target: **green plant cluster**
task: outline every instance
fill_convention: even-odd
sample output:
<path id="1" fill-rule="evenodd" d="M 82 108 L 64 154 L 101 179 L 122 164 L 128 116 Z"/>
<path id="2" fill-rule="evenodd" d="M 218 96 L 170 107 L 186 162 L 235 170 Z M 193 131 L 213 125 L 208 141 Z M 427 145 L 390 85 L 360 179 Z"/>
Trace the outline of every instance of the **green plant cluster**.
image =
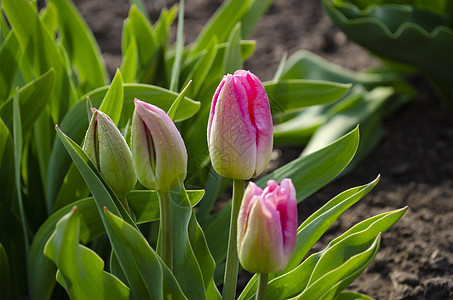
<path id="1" fill-rule="evenodd" d="M 444 101 L 449 108 L 453 108 L 452 98 L 453 94 L 451 69 L 453 68 L 453 62 L 451 55 L 453 48 L 453 3 L 448 0 L 435 0 L 431 1 L 417 0 L 404 0 L 400 1 L 392 0 L 363 1 L 359 0 L 323 0 L 324 9 L 336 26 L 346 34 L 348 38 L 384 60 L 389 66 L 403 74 L 410 74 L 416 72 L 423 74 Z"/>
<path id="2" fill-rule="evenodd" d="M 36 3 L 25 0 L 2 0 L 0 18 L 0 293 L 5 299 L 58 299 L 66 294 L 75 299 L 168 299 L 219 299 L 227 245 L 230 205 L 217 212 L 212 211 L 216 201 L 229 183 L 211 171 L 205 136 L 211 98 L 223 75 L 243 68 L 243 62 L 254 53 L 254 41 L 245 40 L 272 1 L 256 0 L 228 0 L 216 11 L 193 44 L 184 45 L 183 22 L 179 22 L 175 44 L 170 44 L 170 27 L 176 18 L 184 20 L 184 3 L 162 12 L 160 18 L 152 24 L 140 1 L 135 1 L 124 24 L 122 41 L 123 63 L 110 84 L 103 60 L 93 35 L 70 0 L 50 0 L 39 12 Z M 396 87 L 378 88 L 354 94 L 355 89 L 377 85 L 387 75 L 346 73 L 327 64 L 311 54 L 303 52 L 286 63 L 284 59 L 273 81 L 264 82 L 276 118 L 275 139 L 277 143 L 318 134 L 320 140 L 311 151 L 257 180 L 257 186 L 264 187 L 268 179 L 292 178 L 297 191 L 297 201 L 301 202 L 332 180 L 345 169 L 356 153 L 359 143 L 359 129 L 355 126 L 370 115 L 360 114 L 362 106 L 372 107 L 389 98 Z M 130 216 L 80 147 L 90 118 L 90 106 L 98 108 L 111 117 L 129 143 L 134 97 L 166 110 L 180 129 L 188 151 L 188 177 L 185 183 L 171 193 L 173 217 L 173 243 L 176 250 L 173 273 L 165 265 L 155 251 L 159 244 L 155 226 L 160 214 L 156 192 L 143 190 L 139 184 L 127 196 Z M 362 221 L 334 240 L 322 251 L 306 257 L 312 246 L 342 213 L 372 190 L 378 179 L 368 184 L 347 190 L 331 200 L 299 226 L 295 254 L 285 271 L 269 276 L 268 299 L 369 299 L 362 294 L 342 292 L 370 263 L 379 247 L 380 236 L 404 214 L 405 208 L 381 214 Z M 335 134 L 325 138 L 319 131 L 324 126 L 334 126 L 337 115 L 351 116 Z M 254 276 L 238 299 L 254 298 L 257 280 Z M 292 121 L 299 122 L 296 132 L 288 123 Z M 351 82 L 356 84 L 346 98 Z M 65 290 L 56 288 L 57 281 Z M 314 75 L 317 68 L 322 76 Z"/>

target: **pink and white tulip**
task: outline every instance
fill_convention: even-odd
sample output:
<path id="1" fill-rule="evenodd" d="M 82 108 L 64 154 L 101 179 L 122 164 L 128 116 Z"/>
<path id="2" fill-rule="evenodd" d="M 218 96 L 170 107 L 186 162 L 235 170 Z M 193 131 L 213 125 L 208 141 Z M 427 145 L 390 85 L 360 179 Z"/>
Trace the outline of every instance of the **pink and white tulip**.
<path id="1" fill-rule="evenodd" d="M 258 77 L 249 71 L 239 70 L 232 74 L 224 76 L 213 97 L 207 131 L 208 145 L 213 167 L 219 175 L 235 179 L 249 179 L 257 176 L 263 172 L 269 163 L 273 145 L 273 128 L 269 102 L 266 92 Z"/>
<path id="2" fill-rule="evenodd" d="M 158 107 L 142 101 L 135 99 L 135 109 L 132 122 L 132 135 L 131 140 L 132 160 L 135 171 L 139 181 L 147 188 L 163 192 L 169 192 L 175 188 L 184 181 L 187 171 L 187 152 L 182 138 L 174 123 L 166 113 Z"/>
<path id="3" fill-rule="evenodd" d="M 273 180 L 268 181 L 267 187 L 263 190 L 252 182 L 250 182 L 245 192 L 241 206 L 238 219 L 238 234 L 237 239 L 238 257 L 243 268 L 250 272 L 257 273 L 274 273 L 282 271 L 287 265 L 293 254 L 297 240 L 297 211 L 296 192 L 291 179 L 283 179 L 280 186 Z"/>

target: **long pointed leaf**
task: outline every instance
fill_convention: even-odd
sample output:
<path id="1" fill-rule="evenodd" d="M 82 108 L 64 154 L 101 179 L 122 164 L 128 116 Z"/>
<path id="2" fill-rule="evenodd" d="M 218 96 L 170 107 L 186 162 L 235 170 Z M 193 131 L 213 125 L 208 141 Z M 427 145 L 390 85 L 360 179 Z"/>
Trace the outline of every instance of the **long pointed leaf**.
<path id="1" fill-rule="evenodd" d="M 104 263 L 100 257 L 90 249 L 83 246 L 79 245 L 79 215 L 77 211 L 77 207 L 73 207 L 72 211 L 59 220 L 53 233 L 47 242 L 44 249 L 44 254 L 52 260 L 58 267 L 57 279 L 62 286 L 66 289 L 71 299 L 86 299 L 90 298 L 103 299 L 129 299 L 129 290 L 119 279 L 104 271 Z"/>

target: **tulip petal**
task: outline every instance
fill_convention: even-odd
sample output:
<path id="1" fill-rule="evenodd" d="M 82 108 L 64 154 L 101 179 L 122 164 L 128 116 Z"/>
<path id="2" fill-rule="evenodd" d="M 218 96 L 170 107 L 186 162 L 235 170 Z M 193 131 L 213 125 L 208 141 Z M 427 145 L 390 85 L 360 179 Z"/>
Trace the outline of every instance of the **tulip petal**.
<path id="1" fill-rule="evenodd" d="M 170 191 L 183 182 L 186 176 L 187 168 L 187 154 L 183 139 L 170 118 L 163 110 L 155 106 L 136 99 L 134 116 L 138 119 L 133 124 L 134 133 L 137 127 L 138 134 L 132 136 L 136 139 L 133 144 L 133 148 L 136 146 L 141 149 L 141 153 L 133 152 L 134 166 L 139 170 L 144 171 L 142 176 L 138 176 L 140 181 L 148 188 L 162 191 Z M 150 143 L 152 142 L 153 155 L 150 152 Z M 144 167 L 140 165 L 144 163 L 148 165 Z"/>
<path id="2" fill-rule="evenodd" d="M 259 273 L 275 273 L 280 271 L 285 267 L 282 263 L 284 259 L 282 236 L 281 228 L 279 225 L 279 213 L 275 210 L 259 196 L 255 196 L 249 215 L 248 221 L 246 225 L 247 229 L 238 252 L 241 263 L 244 268 L 250 272 Z"/>
<path id="3" fill-rule="evenodd" d="M 246 230 L 247 220 L 252 204 L 251 200 L 256 196 L 260 196 L 262 193 L 262 189 L 258 187 L 254 182 L 250 182 L 245 190 L 238 217 L 238 234 L 237 238 L 238 244 L 239 249 L 239 242 L 242 240 Z"/>
<path id="4" fill-rule="evenodd" d="M 213 166 L 217 173 L 223 176 L 238 179 L 250 179 L 254 173 L 256 157 L 256 129 L 252 124 L 249 116 L 246 92 L 242 85 L 236 84 L 233 75 L 227 75 L 225 83 L 216 103 L 210 131 L 209 149 Z"/>

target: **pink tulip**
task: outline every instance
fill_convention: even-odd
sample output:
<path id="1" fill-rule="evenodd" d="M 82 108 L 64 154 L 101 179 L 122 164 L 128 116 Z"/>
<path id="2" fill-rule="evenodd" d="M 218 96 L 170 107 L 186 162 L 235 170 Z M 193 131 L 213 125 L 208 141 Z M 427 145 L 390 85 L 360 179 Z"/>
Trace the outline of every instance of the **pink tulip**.
<path id="1" fill-rule="evenodd" d="M 169 192 L 183 182 L 186 176 L 187 166 L 187 152 L 182 138 L 174 123 L 166 113 L 158 107 L 142 101 L 135 99 L 135 110 L 133 115 L 131 141 L 132 161 L 138 180 L 147 188 L 163 192 Z"/>
<path id="2" fill-rule="evenodd" d="M 262 84 L 258 78 L 249 71 L 239 70 L 232 74 L 224 76 L 213 97 L 207 131 L 208 144 L 213 167 L 219 175 L 235 179 L 249 179 L 257 176 L 265 170 L 269 162 L 273 144 L 273 128 L 268 97 Z"/>
<path id="3" fill-rule="evenodd" d="M 297 238 L 297 206 L 295 189 L 292 183 L 291 179 L 283 179 L 280 186 L 273 180 L 269 180 L 264 191 L 252 182 L 250 182 L 245 192 L 241 206 L 238 219 L 238 233 L 237 240 L 238 256 L 242 266 L 250 272 L 257 273 L 274 273 L 282 271 L 287 265 L 295 249 Z"/>

